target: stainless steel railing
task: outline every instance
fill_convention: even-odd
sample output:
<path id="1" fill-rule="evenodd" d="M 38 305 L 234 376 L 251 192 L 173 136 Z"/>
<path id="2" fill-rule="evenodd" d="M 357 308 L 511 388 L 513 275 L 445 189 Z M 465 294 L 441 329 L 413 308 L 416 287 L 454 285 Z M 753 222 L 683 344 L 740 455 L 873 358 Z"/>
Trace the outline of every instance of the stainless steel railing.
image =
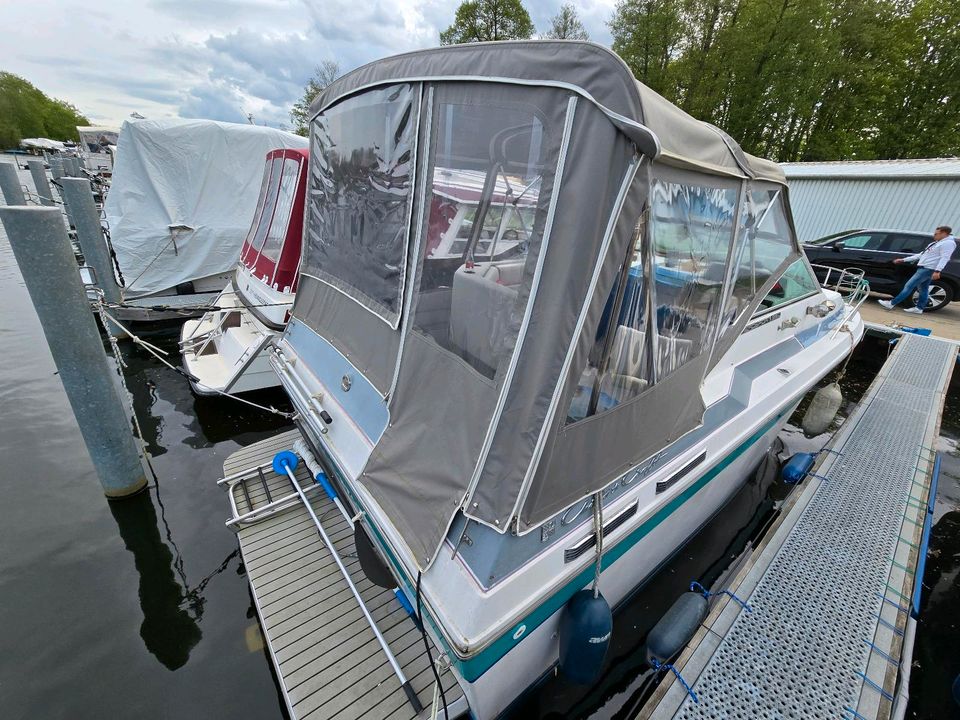
<path id="1" fill-rule="evenodd" d="M 845 309 L 842 320 L 837 324 L 836 334 L 845 324 L 859 309 L 865 301 L 870 291 L 869 283 L 865 279 L 863 270 L 855 268 L 839 268 L 823 265 L 811 264 L 818 275 L 821 287 L 839 292 L 844 302 Z"/>

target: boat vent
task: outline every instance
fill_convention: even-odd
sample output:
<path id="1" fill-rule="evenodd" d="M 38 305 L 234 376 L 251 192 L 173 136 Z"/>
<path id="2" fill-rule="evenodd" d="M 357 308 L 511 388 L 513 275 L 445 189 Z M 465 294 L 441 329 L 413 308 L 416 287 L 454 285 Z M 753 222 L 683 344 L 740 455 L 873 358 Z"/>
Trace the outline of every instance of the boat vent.
<path id="1" fill-rule="evenodd" d="M 604 524 L 603 531 L 604 538 L 619 527 L 631 517 L 637 513 L 639 503 L 635 501 L 632 505 L 622 511 L 608 522 Z M 565 550 L 564 555 L 564 562 L 568 563 L 577 558 L 596 545 L 596 538 L 593 533 L 583 539 L 575 545 Z"/>
<path id="2" fill-rule="evenodd" d="M 660 493 L 665 491 L 685 476 L 691 471 L 706 460 L 706 452 L 703 452 L 697 457 L 671 476 L 665 480 L 657 482 L 656 487 L 656 493 Z"/>

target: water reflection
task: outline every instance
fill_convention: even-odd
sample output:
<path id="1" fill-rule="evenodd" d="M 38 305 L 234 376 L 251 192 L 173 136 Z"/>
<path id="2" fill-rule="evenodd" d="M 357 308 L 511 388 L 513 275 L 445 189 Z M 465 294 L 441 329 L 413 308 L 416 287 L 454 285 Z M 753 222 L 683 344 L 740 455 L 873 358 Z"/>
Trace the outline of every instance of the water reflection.
<path id="1" fill-rule="evenodd" d="M 109 506 L 127 550 L 132 553 L 139 578 L 139 596 L 143 617 L 140 634 L 148 651 L 169 670 L 176 670 L 186 663 L 193 647 L 199 642 L 201 635 L 196 608 L 191 612 L 188 592 L 175 575 L 174 555 L 161 538 L 151 492 L 144 492 L 134 497 L 109 502 Z"/>
<path id="2" fill-rule="evenodd" d="M 289 419 L 222 397 L 198 397 L 192 392 L 186 379 L 174 370 L 162 366 L 144 348 L 126 342 L 123 349 L 124 360 L 127 364 L 124 374 L 149 452 L 154 457 L 167 453 L 169 443 L 179 442 L 193 449 L 207 448 L 221 442 L 233 440 L 241 442 L 245 436 L 281 431 L 289 427 Z M 153 345 L 168 353 L 167 359 L 177 366 L 180 362 L 177 326 L 149 329 L 135 328 L 136 332 Z M 253 402 L 287 412 L 293 409 L 282 390 L 277 388 L 248 393 L 243 396 Z"/>

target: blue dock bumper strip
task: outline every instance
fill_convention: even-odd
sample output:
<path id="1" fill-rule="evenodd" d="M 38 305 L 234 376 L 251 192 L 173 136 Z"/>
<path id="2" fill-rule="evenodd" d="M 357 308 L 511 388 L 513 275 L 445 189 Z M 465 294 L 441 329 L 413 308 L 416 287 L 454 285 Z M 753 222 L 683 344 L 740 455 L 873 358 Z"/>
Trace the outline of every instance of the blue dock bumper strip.
<path id="1" fill-rule="evenodd" d="M 912 617 L 919 619 L 922 588 L 922 584 L 931 532 L 935 504 L 937 493 L 941 463 L 941 456 L 937 452 L 935 458 L 921 544 L 919 552 L 918 566 L 915 577 L 915 586 L 912 603 Z"/>

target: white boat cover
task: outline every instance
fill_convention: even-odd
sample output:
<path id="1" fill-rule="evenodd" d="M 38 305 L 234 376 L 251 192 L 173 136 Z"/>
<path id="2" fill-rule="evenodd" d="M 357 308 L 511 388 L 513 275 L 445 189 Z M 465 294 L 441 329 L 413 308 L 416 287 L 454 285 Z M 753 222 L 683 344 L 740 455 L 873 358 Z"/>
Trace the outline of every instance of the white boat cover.
<path id="1" fill-rule="evenodd" d="M 21 146 L 28 149 L 36 149 L 61 152 L 67 150 L 65 143 L 45 138 L 25 138 L 20 141 Z"/>
<path id="2" fill-rule="evenodd" d="M 112 181 L 105 207 L 112 242 L 127 284 L 125 295 L 131 297 L 153 294 L 179 284 L 232 270 L 256 209 L 266 153 L 277 148 L 306 148 L 306 138 L 268 127 L 201 120 L 164 119 L 158 120 L 125 121 L 121 130 Z"/>

